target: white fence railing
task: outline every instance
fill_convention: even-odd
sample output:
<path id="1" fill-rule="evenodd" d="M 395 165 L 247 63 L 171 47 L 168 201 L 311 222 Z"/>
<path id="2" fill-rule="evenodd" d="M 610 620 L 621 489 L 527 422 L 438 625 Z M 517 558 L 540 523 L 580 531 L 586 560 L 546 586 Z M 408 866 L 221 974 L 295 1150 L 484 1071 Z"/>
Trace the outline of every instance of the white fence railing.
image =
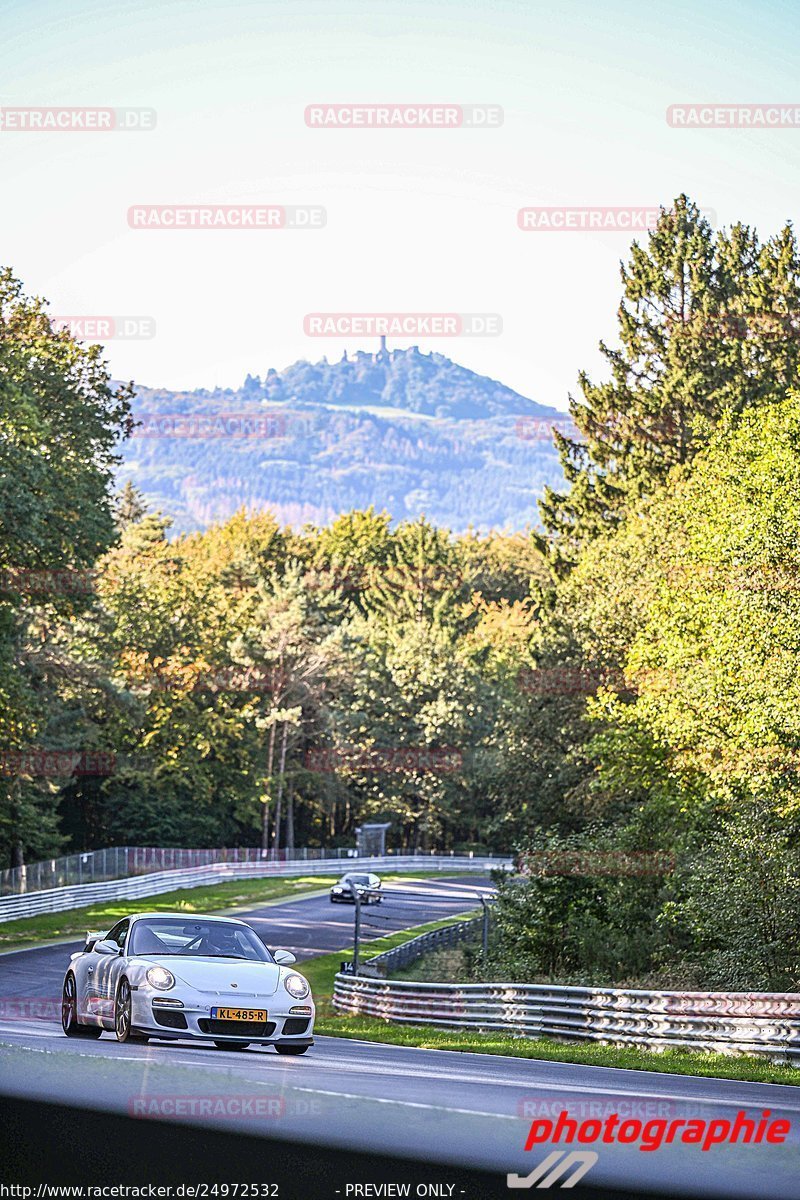
<path id="1" fill-rule="evenodd" d="M 345 859 L 356 854 L 355 848 L 297 848 L 293 851 L 249 847 L 239 848 L 202 848 L 117 846 L 91 851 L 86 851 L 12 868 L 0 869 L 0 896 L 26 894 L 37 891 L 96 882 L 169 870 L 187 869 L 230 862 L 244 862 Z"/>
<path id="2" fill-rule="evenodd" d="M 333 1002 L 339 1013 L 370 1016 L 401 1023 L 480 1031 L 503 1031 L 511 1035 L 638 1045 L 653 1049 L 681 1047 L 693 1050 L 766 1055 L 778 1061 L 800 1067 L 800 994 L 746 993 L 702 993 L 605 989 L 543 985 L 493 984 L 442 984 L 387 980 L 342 974 L 336 975 Z"/>
<path id="3" fill-rule="evenodd" d="M 145 897 L 214 883 L 265 877 L 286 877 L 302 875 L 337 875 L 346 869 L 386 871 L 432 870 L 453 871 L 484 871 L 509 865 L 510 858 L 474 857 L 443 855 L 387 855 L 379 857 L 362 857 L 343 860 L 296 860 L 284 862 L 266 861 L 235 863 L 221 863 L 181 870 L 157 872 L 130 878 L 46 890 L 19 896 L 0 898 L 0 922 L 87 906 L 104 901 Z"/>

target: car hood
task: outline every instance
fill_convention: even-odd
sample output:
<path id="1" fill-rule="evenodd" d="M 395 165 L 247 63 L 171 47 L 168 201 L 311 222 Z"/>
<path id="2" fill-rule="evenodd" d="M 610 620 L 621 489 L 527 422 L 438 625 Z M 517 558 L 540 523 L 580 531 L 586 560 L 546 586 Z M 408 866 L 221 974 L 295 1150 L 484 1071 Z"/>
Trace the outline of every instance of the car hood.
<path id="1" fill-rule="evenodd" d="M 234 959 L 158 955 L 146 960 L 150 963 L 163 966 L 172 972 L 178 982 L 182 982 L 198 991 L 216 994 L 222 993 L 235 999 L 237 995 L 271 995 L 275 993 L 281 981 L 281 969 L 279 965 L 265 962 L 253 962 Z"/>

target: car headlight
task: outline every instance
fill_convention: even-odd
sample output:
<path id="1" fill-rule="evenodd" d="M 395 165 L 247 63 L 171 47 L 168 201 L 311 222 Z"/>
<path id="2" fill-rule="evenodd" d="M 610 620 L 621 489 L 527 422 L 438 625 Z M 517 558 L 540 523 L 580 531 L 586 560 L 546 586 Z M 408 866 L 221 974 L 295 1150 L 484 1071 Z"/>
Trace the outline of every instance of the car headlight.
<path id="1" fill-rule="evenodd" d="M 306 980 L 298 974 L 291 973 L 284 978 L 284 986 L 291 996 L 296 999 L 301 999 L 305 997 L 309 994 L 309 986 Z"/>
<path id="2" fill-rule="evenodd" d="M 169 990 L 175 985 L 175 979 L 172 973 L 162 966 L 153 966 L 147 970 L 146 977 L 149 983 L 155 988 L 161 990 Z"/>
<path id="3" fill-rule="evenodd" d="M 344 889 L 340 886 L 334 886 L 331 890 L 335 893 L 341 893 Z"/>

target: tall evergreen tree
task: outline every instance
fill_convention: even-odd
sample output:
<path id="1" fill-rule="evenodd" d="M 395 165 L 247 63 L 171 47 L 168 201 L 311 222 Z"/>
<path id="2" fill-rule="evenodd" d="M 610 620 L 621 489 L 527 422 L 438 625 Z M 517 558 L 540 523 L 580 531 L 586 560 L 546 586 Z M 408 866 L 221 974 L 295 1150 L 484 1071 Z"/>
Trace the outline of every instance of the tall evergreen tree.
<path id="1" fill-rule="evenodd" d="M 791 225 L 761 246 L 756 233 L 740 223 L 716 236 L 696 204 L 681 194 L 670 209 L 663 211 L 645 246 L 633 243 L 629 264 L 620 266 L 624 294 L 618 310 L 619 349 L 599 343 L 611 372 L 610 381 L 596 385 L 584 371 L 579 378 L 581 398 L 570 397 L 570 410 L 578 436 L 553 433 L 569 489 L 565 494 L 548 488 L 539 507 L 548 537 L 541 539 L 557 570 L 569 569 L 584 543 L 622 522 L 641 497 L 657 490 L 673 467 L 687 463 L 721 419 L 733 419 L 749 406 L 781 400 L 796 375 L 799 361 L 800 261 Z"/>
<path id="2" fill-rule="evenodd" d="M 128 525 L 137 523 L 143 518 L 147 511 L 147 505 L 141 492 L 129 479 L 115 498 L 115 518 L 117 526 L 121 531 L 126 529 Z"/>

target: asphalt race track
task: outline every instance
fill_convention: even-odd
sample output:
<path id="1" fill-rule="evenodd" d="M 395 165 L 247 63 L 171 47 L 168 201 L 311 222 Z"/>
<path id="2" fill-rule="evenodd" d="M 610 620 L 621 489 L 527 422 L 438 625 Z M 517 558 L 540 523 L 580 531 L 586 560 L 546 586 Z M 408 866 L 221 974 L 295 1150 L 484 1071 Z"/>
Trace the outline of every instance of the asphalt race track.
<path id="1" fill-rule="evenodd" d="M 293 951 L 300 959 L 334 951 L 352 949 L 354 910 L 352 904 L 331 904 L 327 888 L 312 897 L 235 910 L 235 917 L 248 921 L 271 949 L 285 948 Z M 477 907 L 480 893 L 489 895 L 493 890 L 487 878 L 471 878 L 420 880 L 411 879 L 385 884 L 386 895 L 382 903 L 362 906 L 362 941 L 373 940 L 395 930 L 447 917 Z M 63 978 L 70 954 L 81 949 L 83 942 L 71 942 L 0 955 L 0 1002 L 18 997 L 25 1001 L 33 997 L 42 996 L 60 1001 Z M 149 911 L 144 897 L 140 911 Z M 36 989 L 31 991 L 31 980 L 36 980 Z M 3 1011 L 0 1007 L 0 1029 Z"/>
<path id="2" fill-rule="evenodd" d="M 287 1059 L 266 1048 L 222 1053 L 212 1046 L 172 1042 L 119 1045 L 111 1033 L 92 1043 L 65 1039 L 58 1023 L 61 981 L 73 945 L 62 945 L 0 956 L 0 1077 L 4 1091 L 17 1096 L 42 1097 L 149 1118 L 181 1119 L 337 1146 L 422 1156 L 434 1161 L 528 1174 L 550 1149 L 524 1153 L 523 1146 L 532 1118 L 555 1118 L 563 1108 L 579 1120 L 619 1113 L 622 1119 L 733 1119 L 741 1109 L 758 1118 L 765 1109 L 792 1122 L 785 1144 L 699 1146 L 672 1143 L 648 1154 L 634 1146 L 604 1145 L 586 1183 L 669 1194 L 792 1199 L 800 1196 L 800 1088 L 625 1071 L 509 1058 L 388 1046 L 324 1037 L 303 1057 Z M 352 940 L 353 908 L 330 905 L 327 896 L 290 901 L 254 910 L 246 916 L 269 946 L 293 949 L 300 956 L 346 948 Z M 383 904 L 365 909 L 365 936 L 377 936 L 391 928 L 419 923 L 474 906 L 476 890 L 487 881 L 435 879 L 392 885 Z"/>

